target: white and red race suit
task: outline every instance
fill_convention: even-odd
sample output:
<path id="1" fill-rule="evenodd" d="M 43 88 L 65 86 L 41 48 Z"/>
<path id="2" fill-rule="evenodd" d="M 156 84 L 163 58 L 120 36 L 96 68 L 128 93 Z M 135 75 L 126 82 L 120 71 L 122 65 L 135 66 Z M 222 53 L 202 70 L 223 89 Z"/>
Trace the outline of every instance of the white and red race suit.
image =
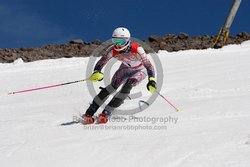
<path id="1" fill-rule="evenodd" d="M 126 50 L 127 51 L 120 52 L 114 49 L 114 46 L 112 46 L 108 49 L 107 50 L 106 54 L 102 56 L 95 66 L 94 70 L 97 71 L 101 71 L 104 66 L 111 58 L 115 58 L 123 63 L 121 65 L 119 68 L 115 73 L 112 79 L 112 80 L 111 84 L 116 87 L 118 87 L 123 83 L 129 79 L 133 79 L 132 86 L 134 86 L 141 82 L 147 75 L 150 77 L 154 77 L 154 71 L 153 67 L 146 54 L 143 48 L 137 43 L 131 42 L 131 43 Z"/>

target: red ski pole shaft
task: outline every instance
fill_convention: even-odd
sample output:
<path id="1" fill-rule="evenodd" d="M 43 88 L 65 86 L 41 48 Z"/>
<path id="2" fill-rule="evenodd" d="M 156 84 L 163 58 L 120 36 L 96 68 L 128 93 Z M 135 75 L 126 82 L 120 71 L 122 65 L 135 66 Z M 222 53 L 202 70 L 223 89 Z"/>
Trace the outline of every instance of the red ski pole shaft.
<path id="1" fill-rule="evenodd" d="M 156 91 L 158 94 L 159 95 L 172 107 L 178 112 L 179 111 L 181 111 L 176 107 L 168 100 L 161 94 L 159 93 L 161 92 Z"/>
<path id="2" fill-rule="evenodd" d="M 13 92 L 8 93 L 8 95 L 13 95 L 15 94 L 28 92 L 35 91 L 39 90 L 52 88 L 62 86 L 76 83 L 81 82 L 83 82 L 89 80 L 89 78 L 81 80 L 80 80 L 69 82 L 58 84 L 47 86 L 35 88 L 24 90 Z"/>

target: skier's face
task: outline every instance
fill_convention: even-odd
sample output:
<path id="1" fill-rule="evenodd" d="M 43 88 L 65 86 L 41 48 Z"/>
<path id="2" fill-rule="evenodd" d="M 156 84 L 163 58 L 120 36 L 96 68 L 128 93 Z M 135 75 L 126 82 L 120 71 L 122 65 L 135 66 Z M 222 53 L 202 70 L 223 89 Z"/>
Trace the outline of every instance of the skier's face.
<path id="1" fill-rule="evenodd" d="M 112 38 L 112 42 L 114 43 L 115 47 L 116 50 L 121 51 L 127 48 L 129 40 L 128 38 L 118 38 L 114 37 L 116 38 Z"/>
<path id="2" fill-rule="evenodd" d="M 115 48 L 118 49 L 122 49 L 124 46 L 125 45 L 115 44 Z"/>

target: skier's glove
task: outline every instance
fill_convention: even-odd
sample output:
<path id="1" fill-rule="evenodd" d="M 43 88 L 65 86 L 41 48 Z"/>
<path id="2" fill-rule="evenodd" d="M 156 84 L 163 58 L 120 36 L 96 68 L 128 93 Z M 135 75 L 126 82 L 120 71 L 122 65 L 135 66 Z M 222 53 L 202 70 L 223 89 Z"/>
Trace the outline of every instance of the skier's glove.
<path id="1" fill-rule="evenodd" d="M 103 80 L 104 76 L 104 74 L 102 72 L 98 71 L 94 71 L 94 72 L 91 76 L 90 78 L 92 82 L 100 81 Z"/>
<path id="2" fill-rule="evenodd" d="M 149 77 L 149 81 L 148 81 L 147 86 L 148 92 L 149 90 L 152 94 L 154 92 L 156 88 L 156 84 L 155 79 L 154 77 Z"/>

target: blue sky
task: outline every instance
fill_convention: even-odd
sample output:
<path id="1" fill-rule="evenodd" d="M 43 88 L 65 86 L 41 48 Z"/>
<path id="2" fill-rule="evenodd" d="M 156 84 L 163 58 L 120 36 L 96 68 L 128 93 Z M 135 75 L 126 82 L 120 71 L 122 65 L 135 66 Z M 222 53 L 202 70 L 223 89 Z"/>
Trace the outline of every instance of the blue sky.
<path id="1" fill-rule="evenodd" d="M 92 41 L 99 38 L 103 41 L 109 39 L 114 28 L 121 26 L 125 26 L 130 30 L 133 37 L 142 39 L 146 39 L 151 35 L 162 35 L 172 33 L 177 34 L 180 32 L 185 32 L 191 35 L 217 34 L 220 28 L 223 24 L 228 14 L 233 3 L 233 0 L 146 0 L 85 0 L 42 0 L 38 1 L 32 0 L 0 0 L 0 48 L 40 47 L 47 44 L 66 43 L 72 39 L 82 39 L 85 41 Z M 231 28 L 231 34 L 236 34 L 243 31 L 250 33 L 250 0 L 243 0 Z"/>

